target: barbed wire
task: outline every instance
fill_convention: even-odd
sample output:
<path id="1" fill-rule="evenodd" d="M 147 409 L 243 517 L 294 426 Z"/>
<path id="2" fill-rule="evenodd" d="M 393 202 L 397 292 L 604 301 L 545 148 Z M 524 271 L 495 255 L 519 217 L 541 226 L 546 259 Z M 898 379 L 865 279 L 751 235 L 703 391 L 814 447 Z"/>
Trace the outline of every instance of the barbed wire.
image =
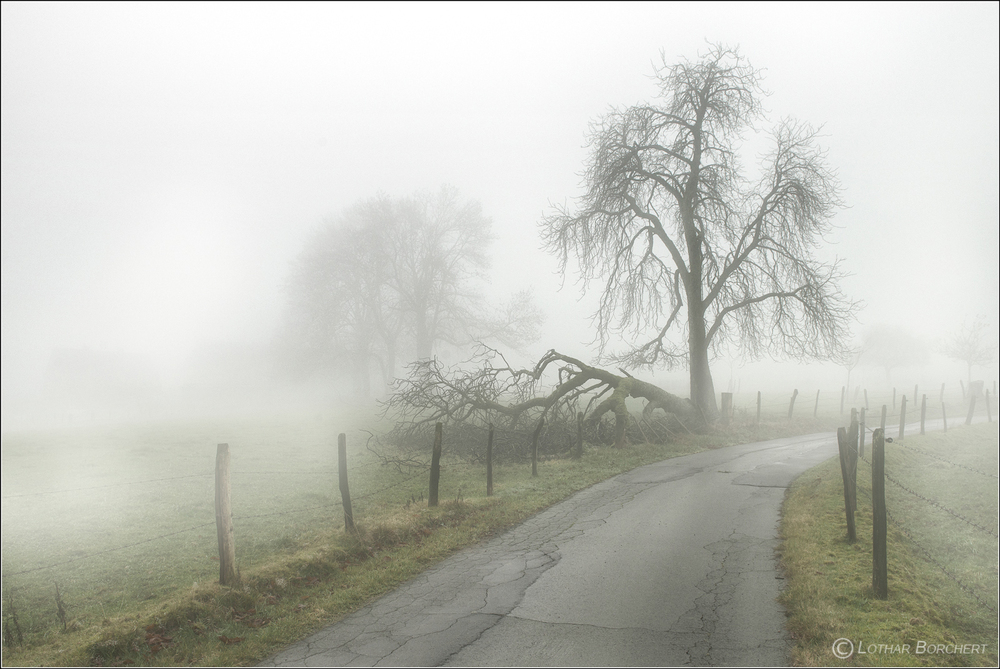
<path id="1" fill-rule="evenodd" d="M 150 538 L 122 546 L 107 549 L 86 555 L 40 567 L 3 574 L 5 577 L 14 576 L 41 571 L 68 564 L 93 558 L 102 555 L 134 547 L 145 544 L 165 538 L 215 525 L 217 522 L 213 521 L 196 526 Z"/>
<path id="2" fill-rule="evenodd" d="M 214 473 L 210 474 L 197 474 L 136 481 L 131 481 L 97 486 L 68 489 L 45 491 L 7 495 L 3 496 L 2 499 L 7 499 L 73 492 L 95 490 L 158 482 L 169 481 L 174 481 L 182 479 L 195 478 L 213 477 Z"/>
<path id="3" fill-rule="evenodd" d="M 953 574 L 942 564 L 935 559 L 926 548 L 909 533 L 904 526 L 900 524 L 888 510 L 886 510 L 886 516 L 896 529 L 909 539 L 911 544 L 917 548 L 923 554 L 925 558 L 939 569 L 963 590 L 983 606 L 993 612 L 997 612 L 997 608 L 996 604 L 991 604 L 985 601 L 970 587 Z"/>

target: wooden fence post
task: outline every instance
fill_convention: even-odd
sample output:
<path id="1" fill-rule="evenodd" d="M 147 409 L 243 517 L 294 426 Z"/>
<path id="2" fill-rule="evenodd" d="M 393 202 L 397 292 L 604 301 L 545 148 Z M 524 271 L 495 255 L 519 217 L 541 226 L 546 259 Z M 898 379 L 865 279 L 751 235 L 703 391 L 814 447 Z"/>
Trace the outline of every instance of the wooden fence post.
<path id="1" fill-rule="evenodd" d="M 905 395 L 901 396 L 900 409 L 900 422 L 899 426 L 898 439 L 902 440 L 904 437 L 904 432 L 906 409 L 907 400 Z"/>
<path id="2" fill-rule="evenodd" d="M 966 425 L 971 425 L 973 417 L 975 411 L 976 401 L 976 394 L 969 392 L 969 408 L 966 421 L 965 422 Z"/>
<path id="3" fill-rule="evenodd" d="M 348 481 L 348 474 L 346 444 L 346 433 L 340 433 L 338 437 L 338 464 L 339 486 L 342 499 L 342 505 L 344 510 L 345 528 L 345 532 L 355 532 L 355 527 Z"/>
<path id="4" fill-rule="evenodd" d="M 818 407 L 818 403 L 820 394 L 820 390 L 817 390 L 814 407 L 814 418 L 817 417 Z"/>
<path id="5" fill-rule="evenodd" d="M 533 434 L 531 451 L 532 477 L 537 477 L 537 452 L 539 435 L 544 425 L 544 417 L 541 417 Z"/>
<path id="6" fill-rule="evenodd" d="M 846 393 L 846 386 L 842 386 L 842 391 L 840 405 L 840 413 L 842 416 L 844 412 L 844 408 Z"/>
<path id="7" fill-rule="evenodd" d="M 795 401 L 798 394 L 798 390 L 794 389 L 791 399 L 789 407 L 788 415 L 788 419 L 791 420 L 793 414 L 793 410 Z"/>
<path id="8" fill-rule="evenodd" d="M 757 426 L 759 426 L 761 415 L 761 391 L 757 391 L 757 402 L 756 409 L 757 407 L 756 416 L 756 422 Z"/>
<path id="9" fill-rule="evenodd" d="M 869 403 L 867 389 L 864 389 L 864 403 L 865 407 L 863 408 L 868 409 L 869 407 Z"/>
<path id="10" fill-rule="evenodd" d="M 887 520 L 885 498 L 884 473 L 884 432 L 881 428 L 873 433 L 872 456 L 872 487 L 873 521 L 872 538 L 873 562 L 872 585 L 875 596 L 879 599 L 884 600 L 888 599 L 887 576 Z"/>
<path id="11" fill-rule="evenodd" d="M 884 434 L 886 424 L 887 414 L 887 406 L 882 404 L 881 412 L 880 425 L 880 430 L 881 428 Z"/>
<path id="12" fill-rule="evenodd" d="M 943 424 L 944 428 L 944 432 L 947 432 L 947 421 L 945 405 L 942 401 L 941 405 Z"/>
<path id="13" fill-rule="evenodd" d="M 858 457 L 864 457 L 865 444 L 866 440 L 866 408 L 862 407 L 860 411 L 859 428 L 859 434 L 860 436 L 858 444 Z"/>
<path id="14" fill-rule="evenodd" d="M 927 404 L 927 397 L 925 393 L 922 397 L 921 404 L 920 432 L 921 436 L 925 434 L 925 423 Z"/>
<path id="15" fill-rule="evenodd" d="M 231 486 L 229 473 L 230 455 L 228 443 L 217 444 L 217 454 L 215 476 L 215 508 L 220 569 L 219 584 L 225 586 L 234 585 L 237 581 L 237 575 L 235 563 L 235 548 L 230 497 L 231 497 Z"/>
<path id="16" fill-rule="evenodd" d="M 857 410 L 852 409 L 852 417 L 848 433 L 848 470 L 850 482 L 850 498 L 852 511 L 856 513 L 856 504 L 857 496 L 856 492 L 857 464 L 859 457 L 859 439 L 860 435 L 859 428 L 858 414 Z"/>
<path id="17" fill-rule="evenodd" d="M 434 507 L 438 506 L 438 498 L 440 474 L 440 461 L 442 446 L 442 436 L 443 424 L 438 421 L 435 426 L 435 436 L 433 446 L 429 488 L 428 507 Z"/>
<path id="18" fill-rule="evenodd" d="M 848 468 L 848 452 L 849 448 L 847 431 L 845 427 L 840 427 L 837 434 L 840 460 L 842 475 L 845 506 L 845 510 L 848 532 L 848 537 L 851 542 L 856 541 L 856 534 L 853 509 L 850 492 L 850 480 Z"/>
<path id="19" fill-rule="evenodd" d="M 583 417 L 584 416 L 583 412 L 578 412 L 577 417 L 577 439 L 575 459 L 582 459 L 583 449 L 583 437 L 582 433 Z"/>
<path id="20" fill-rule="evenodd" d="M 492 496 L 493 492 L 493 464 L 492 459 L 493 453 L 494 425 L 490 422 L 489 427 L 488 442 L 487 446 L 486 459 L 487 484 L 486 493 L 487 496 Z"/>

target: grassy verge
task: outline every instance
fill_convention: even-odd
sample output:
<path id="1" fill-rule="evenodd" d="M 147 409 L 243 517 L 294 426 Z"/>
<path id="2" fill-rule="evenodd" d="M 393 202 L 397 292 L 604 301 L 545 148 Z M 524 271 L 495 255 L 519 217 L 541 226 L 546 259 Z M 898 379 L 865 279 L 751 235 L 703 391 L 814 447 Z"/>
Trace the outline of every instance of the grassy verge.
<path id="1" fill-rule="evenodd" d="M 588 444 L 582 461 L 546 458 L 534 479 L 527 464 L 495 467 L 495 496 L 486 499 L 483 467 L 445 460 L 438 509 L 426 508 L 427 472 L 401 471 L 379 464 L 356 432 L 349 436 L 349 469 L 359 536 L 345 536 L 337 489 L 335 435 L 347 422 L 367 426 L 369 418 L 260 421 L 122 427 L 3 436 L 4 665 L 236 665 L 252 663 L 361 607 L 455 551 L 512 526 L 578 490 L 641 465 L 710 448 L 830 429 L 840 423 L 839 415 L 766 418 L 760 426 L 745 410 L 727 428 L 661 445 L 641 444 L 620 450 Z M 212 472 L 216 442 L 231 443 L 237 556 L 243 583 L 237 588 L 218 587 Z"/>
<path id="2" fill-rule="evenodd" d="M 839 461 L 834 459 L 805 472 L 790 489 L 783 508 L 781 557 L 788 581 L 782 598 L 789 614 L 789 628 L 797 640 L 793 661 L 801 666 L 997 666 L 997 543 L 998 455 L 997 423 L 957 428 L 923 436 L 911 436 L 886 446 L 886 473 L 897 481 L 885 483 L 889 515 L 888 552 L 889 599 L 876 600 L 872 588 L 871 469 L 865 462 L 858 462 L 857 543 L 848 543 Z M 842 645 L 843 650 L 855 652 L 845 660 L 832 654 L 835 640 L 846 639 L 854 646 Z"/>

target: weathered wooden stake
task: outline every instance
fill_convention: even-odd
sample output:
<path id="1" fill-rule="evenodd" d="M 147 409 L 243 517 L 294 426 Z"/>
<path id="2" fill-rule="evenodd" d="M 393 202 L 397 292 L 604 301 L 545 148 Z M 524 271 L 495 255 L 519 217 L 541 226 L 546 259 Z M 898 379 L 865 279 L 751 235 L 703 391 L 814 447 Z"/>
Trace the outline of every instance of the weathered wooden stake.
<path id="1" fill-rule="evenodd" d="M 537 452 L 539 435 L 544 425 L 544 416 L 539 421 L 532 438 L 531 456 L 532 470 L 532 477 L 537 477 Z"/>
<path id="2" fill-rule="evenodd" d="M 840 405 L 840 414 L 843 415 L 846 395 L 846 386 L 842 386 L 842 391 Z"/>
<path id="3" fill-rule="evenodd" d="M 493 492 L 493 465 L 492 460 L 493 452 L 494 426 L 491 422 L 489 426 L 488 442 L 487 446 L 486 459 L 487 484 L 486 493 L 487 496 L 492 496 Z"/>
<path id="4" fill-rule="evenodd" d="M 858 457 L 864 457 L 866 437 L 866 408 L 862 407 L 860 411 L 859 426 L 859 434 L 860 436 L 858 446 Z"/>
<path id="5" fill-rule="evenodd" d="M 859 444 L 860 438 L 858 415 L 857 410 L 852 409 L 852 414 L 851 421 L 848 433 L 848 469 L 850 484 L 850 498 L 852 511 L 856 513 L 856 504 L 857 496 L 856 491 L 857 469 L 857 465 L 859 453 Z"/>
<path id="6" fill-rule="evenodd" d="M 219 584 L 225 586 L 234 585 L 237 581 L 234 535 L 231 507 L 231 486 L 229 472 L 230 457 L 229 444 L 217 444 L 217 455 L 215 477 L 215 507 L 220 569 Z"/>
<path id="7" fill-rule="evenodd" d="M 925 393 L 922 397 L 921 404 L 920 430 L 920 434 L 923 435 L 925 434 L 925 424 L 927 405 L 927 397 Z"/>
<path id="8" fill-rule="evenodd" d="M 887 414 L 887 405 L 882 405 L 881 412 L 880 423 L 880 427 L 884 434 L 886 424 Z"/>
<path id="9" fill-rule="evenodd" d="M 905 424 L 906 408 L 907 400 L 905 395 L 901 396 L 900 409 L 900 422 L 899 426 L 898 439 L 902 440 L 904 437 L 904 428 Z"/>
<path id="10" fill-rule="evenodd" d="M 732 411 L 733 401 L 733 393 L 729 392 L 723 392 L 721 395 L 721 404 L 720 415 L 723 425 L 729 425 Z"/>
<path id="11" fill-rule="evenodd" d="M 338 464 L 339 486 L 344 512 L 345 532 L 355 532 L 355 527 L 351 500 L 348 481 L 347 453 L 346 448 L 346 433 L 340 433 L 338 437 Z"/>
<path id="12" fill-rule="evenodd" d="M 856 534 L 853 508 L 850 491 L 850 477 L 848 467 L 848 453 L 849 449 L 847 429 L 841 426 L 838 430 L 838 443 L 843 485 L 843 489 L 845 504 L 845 512 L 847 521 L 848 537 L 851 542 L 856 541 Z"/>
<path id="13" fill-rule="evenodd" d="M 761 391 L 757 391 L 756 418 L 756 422 L 757 426 L 759 426 L 761 415 Z"/>
<path id="14" fill-rule="evenodd" d="M 879 599 L 884 600 L 888 599 L 887 576 L 887 519 L 885 499 L 884 472 L 884 432 L 881 428 L 873 433 L 872 456 L 872 488 L 873 522 L 872 536 L 873 544 L 873 562 L 872 585 L 875 596 Z"/>
<path id="15" fill-rule="evenodd" d="M 943 422 L 944 432 L 947 432 L 947 421 L 945 405 L 942 401 L 941 407 L 942 409 L 942 416 Z"/>
<path id="16" fill-rule="evenodd" d="M 798 394 L 798 390 L 794 389 L 791 399 L 788 414 L 788 419 L 791 420 L 793 414 L 793 410 L 795 401 Z"/>
<path id="17" fill-rule="evenodd" d="M 432 459 L 430 475 L 428 507 L 434 507 L 438 506 L 438 498 L 440 474 L 440 461 L 442 446 L 442 436 L 443 424 L 438 421 L 435 426 L 435 435 L 432 454 Z"/>
<path id="18" fill-rule="evenodd" d="M 818 403 L 820 394 L 820 390 L 817 390 L 814 407 L 814 418 L 817 417 L 818 407 Z"/>
<path id="19" fill-rule="evenodd" d="M 865 389 L 864 392 L 864 399 L 865 409 L 869 409 L 869 403 L 867 389 Z"/>
<path id="20" fill-rule="evenodd" d="M 577 439 L 575 459 L 582 459 L 583 449 L 583 420 L 584 416 L 583 412 L 578 412 L 577 417 Z"/>

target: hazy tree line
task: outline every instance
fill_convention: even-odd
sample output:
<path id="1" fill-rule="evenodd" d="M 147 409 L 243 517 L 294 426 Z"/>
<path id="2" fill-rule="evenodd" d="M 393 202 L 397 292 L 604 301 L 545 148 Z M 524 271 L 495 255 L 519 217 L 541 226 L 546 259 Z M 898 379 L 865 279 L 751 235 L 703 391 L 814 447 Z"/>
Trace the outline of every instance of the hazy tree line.
<path id="1" fill-rule="evenodd" d="M 357 203 L 314 233 L 294 265 L 287 288 L 288 314 L 284 336 L 291 366 L 302 376 L 349 373 L 356 393 L 365 397 L 373 394 L 372 379 L 377 377 L 384 393 L 405 364 L 434 356 L 444 348 L 459 350 L 475 341 L 488 341 L 515 349 L 536 340 L 542 316 L 528 292 L 518 293 L 493 308 L 485 306 L 481 287 L 490 264 L 491 222 L 476 201 L 463 201 L 455 189 L 443 186 L 440 191 L 395 198 L 381 194 Z"/>

